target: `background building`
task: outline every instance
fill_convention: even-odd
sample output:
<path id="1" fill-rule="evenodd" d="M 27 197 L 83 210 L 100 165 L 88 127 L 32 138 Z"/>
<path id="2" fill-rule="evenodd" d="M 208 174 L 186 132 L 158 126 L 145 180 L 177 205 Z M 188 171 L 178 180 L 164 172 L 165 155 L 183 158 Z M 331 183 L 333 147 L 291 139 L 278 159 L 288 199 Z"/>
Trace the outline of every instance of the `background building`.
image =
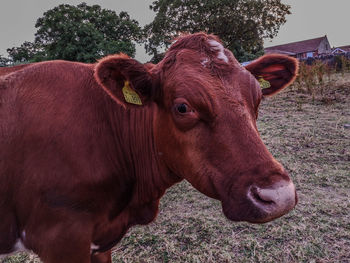
<path id="1" fill-rule="evenodd" d="M 324 55 L 328 55 L 332 53 L 332 50 L 330 44 L 326 35 L 325 36 L 313 39 L 305 40 L 286 44 L 269 47 L 265 48 L 265 54 L 282 54 L 292 56 L 301 59 L 312 57 L 316 57 Z"/>

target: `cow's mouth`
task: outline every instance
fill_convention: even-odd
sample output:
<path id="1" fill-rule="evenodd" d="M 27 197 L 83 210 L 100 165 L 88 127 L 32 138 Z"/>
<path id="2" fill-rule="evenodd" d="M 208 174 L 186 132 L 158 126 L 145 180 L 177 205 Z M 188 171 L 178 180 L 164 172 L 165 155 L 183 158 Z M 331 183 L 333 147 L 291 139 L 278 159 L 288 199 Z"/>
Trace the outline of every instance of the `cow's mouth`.
<path id="1" fill-rule="evenodd" d="M 245 198 L 242 199 L 238 202 L 234 200 L 223 202 L 223 212 L 230 220 L 237 221 L 245 221 L 253 223 L 265 223 L 282 216 L 294 208 L 297 202 L 297 197 L 294 184 L 290 181 L 283 180 L 267 188 L 261 188 L 254 185 L 249 187 Z"/>

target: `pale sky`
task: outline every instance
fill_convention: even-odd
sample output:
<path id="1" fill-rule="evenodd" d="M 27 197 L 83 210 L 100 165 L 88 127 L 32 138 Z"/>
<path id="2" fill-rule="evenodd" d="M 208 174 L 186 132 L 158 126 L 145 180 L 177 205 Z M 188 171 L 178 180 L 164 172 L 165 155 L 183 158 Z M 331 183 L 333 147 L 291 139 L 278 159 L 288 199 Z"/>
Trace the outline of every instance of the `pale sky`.
<path id="1" fill-rule="evenodd" d="M 292 15 L 287 16 L 287 22 L 281 28 L 277 37 L 272 40 L 266 40 L 265 46 L 270 46 L 292 42 L 319 37 L 327 35 L 331 46 L 334 47 L 345 45 L 350 45 L 349 15 L 350 9 L 350 0 L 282 0 L 282 2 L 291 5 L 291 9 Z M 72 0 L 67 1 L 55 0 L 0 0 L 0 55 L 7 55 L 6 49 L 16 46 L 20 46 L 24 41 L 33 41 L 36 30 L 35 25 L 36 20 L 43 15 L 44 12 L 62 3 L 77 5 L 84 0 Z M 114 10 L 118 13 L 122 11 L 126 11 L 143 26 L 153 20 L 154 14 L 148 7 L 154 0 L 85 0 L 88 5 L 97 4 L 104 8 Z M 142 62 L 146 62 L 148 58 L 142 46 L 137 48 L 136 58 Z"/>

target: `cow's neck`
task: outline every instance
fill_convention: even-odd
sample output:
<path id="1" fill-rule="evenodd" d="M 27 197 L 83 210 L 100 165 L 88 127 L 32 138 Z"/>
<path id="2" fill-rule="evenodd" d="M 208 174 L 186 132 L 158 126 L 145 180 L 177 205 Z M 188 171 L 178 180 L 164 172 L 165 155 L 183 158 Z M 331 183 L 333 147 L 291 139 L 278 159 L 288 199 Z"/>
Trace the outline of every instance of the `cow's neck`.
<path id="1" fill-rule="evenodd" d="M 116 106 L 114 111 L 110 111 L 111 124 L 114 136 L 115 156 L 119 156 L 114 161 L 118 170 L 115 176 L 123 176 L 122 182 L 124 181 L 131 185 L 130 192 L 119 198 L 124 199 L 130 197 L 127 203 L 123 209 L 117 208 L 118 213 L 114 213 L 108 226 L 100 222 L 102 226 L 97 229 L 95 239 L 98 244 L 106 248 L 116 243 L 124 234 L 129 227 L 136 224 L 146 224 L 153 220 L 157 214 L 160 197 L 164 194 L 165 190 L 175 183 L 180 179 L 170 175 L 166 167 L 160 160 L 156 147 L 154 137 L 154 122 L 155 104 L 141 108 L 137 108 L 126 110 Z M 117 200 L 118 207 L 120 200 Z M 106 245 L 106 240 L 109 240 Z"/>
<path id="2" fill-rule="evenodd" d="M 148 202 L 159 198 L 164 192 L 168 188 L 178 180 L 170 175 L 168 170 L 159 157 L 159 153 L 156 148 L 154 133 L 154 115 L 156 111 L 156 106 L 152 104 L 148 106 L 133 108 L 125 110 L 122 109 L 116 114 L 121 115 L 117 118 L 118 122 L 113 124 L 116 136 L 119 141 L 117 147 L 121 147 L 124 157 L 122 167 L 127 169 L 126 174 L 135 181 L 134 197 L 138 199 L 136 203 Z"/>

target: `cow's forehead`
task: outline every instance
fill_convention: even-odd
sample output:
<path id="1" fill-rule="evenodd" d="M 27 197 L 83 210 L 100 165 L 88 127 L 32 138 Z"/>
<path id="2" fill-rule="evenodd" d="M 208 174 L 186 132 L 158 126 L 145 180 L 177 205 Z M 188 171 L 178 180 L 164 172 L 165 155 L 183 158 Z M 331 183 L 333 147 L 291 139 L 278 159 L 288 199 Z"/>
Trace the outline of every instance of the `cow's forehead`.
<path id="1" fill-rule="evenodd" d="M 214 36 L 202 34 L 193 35 L 180 37 L 168 50 L 163 61 L 158 64 L 162 69 L 164 80 L 168 91 L 174 91 L 182 93 L 194 94 L 198 91 L 203 92 L 210 92 L 211 96 L 218 97 L 234 97 L 238 100 L 251 95 L 251 93 L 259 93 L 259 86 L 255 78 L 238 62 L 230 51 L 224 48 L 219 39 Z"/>
<path id="2" fill-rule="evenodd" d="M 167 66 L 171 66 L 173 63 L 177 63 L 179 59 L 186 57 L 190 57 L 192 61 L 196 61 L 200 60 L 202 66 L 211 68 L 216 69 L 226 69 L 239 66 L 239 64 L 230 51 L 224 48 L 223 44 L 215 36 L 203 34 L 197 34 L 195 35 L 185 36 L 181 37 L 170 47 L 165 56 L 163 65 Z M 192 63 L 189 60 L 186 61 L 190 64 Z M 186 52 L 192 55 L 185 54 Z"/>
<path id="3" fill-rule="evenodd" d="M 229 63 L 229 59 L 227 55 L 225 53 L 228 51 L 226 50 L 225 50 L 222 44 L 215 40 L 211 39 L 210 39 L 207 41 L 211 49 L 211 50 L 216 51 L 216 57 L 217 59 L 222 61 L 226 63 Z"/>
<path id="4" fill-rule="evenodd" d="M 211 54 L 205 53 L 194 50 L 186 49 L 178 50 L 171 66 L 162 70 L 165 74 L 164 78 L 167 84 L 171 86 L 192 86 L 191 89 L 204 88 L 210 90 L 214 88 L 220 90 L 233 92 L 236 88 L 244 86 L 248 84 L 255 87 L 257 83 L 255 78 L 243 67 L 235 60 L 232 60 L 227 51 L 221 46 L 215 46 L 215 51 L 216 51 L 214 60 Z"/>

